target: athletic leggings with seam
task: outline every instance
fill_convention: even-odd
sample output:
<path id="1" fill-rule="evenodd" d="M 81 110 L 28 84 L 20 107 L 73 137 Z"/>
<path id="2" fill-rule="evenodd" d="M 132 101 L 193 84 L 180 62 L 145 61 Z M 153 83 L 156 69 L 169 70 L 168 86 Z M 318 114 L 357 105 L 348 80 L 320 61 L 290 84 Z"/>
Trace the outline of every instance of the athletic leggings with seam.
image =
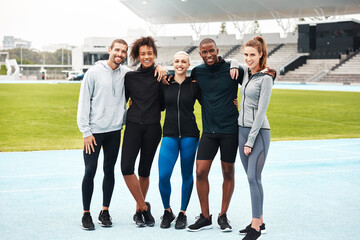
<path id="1" fill-rule="evenodd" d="M 263 214 L 263 204 L 264 196 L 262 184 L 261 179 L 261 174 L 264 166 L 270 143 L 270 129 L 261 129 L 258 134 L 255 141 L 251 154 L 248 156 L 245 155 L 244 150 L 245 143 L 247 142 L 248 136 L 251 128 L 245 128 L 239 126 L 239 147 L 240 157 L 248 179 L 250 189 L 252 209 L 252 217 L 255 218 L 260 219 Z"/>
<path id="2" fill-rule="evenodd" d="M 140 150 L 140 160 L 138 166 L 138 175 L 145 178 L 150 176 L 150 172 L 154 156 L 156 152 L 159 143 L 161 139 L 162 132 L 160 123 L 150 124 L 141 124 L 127 121 L 123 141 L 121 159 L 121 170 L 123 175 L 130 175 L 134 174 L 135 163 Z"/>
<path id="3" fill-rule="evenodd" d="M 199 143 L 198 137 L 186 137 L 182 138 L 172 137 L 163 137 L 159 155 L 158 168 L 159 166 L 159 188 L 164 208 L 165 209 L 170 208 L 170 204 L 171 186 L 170 179 L 176 162 L 180 151 L 180 161 L 182 181 L 181 202 L 181 206 L 180 210 L 186 211 L 191 195 L 193 187 L 193 169 L 195 158 L 196 151 Z"/>
<path id="4" fill-rule="evenodd" d="M 96 146 L 94 145 L 95 152 L 91 152 L 91 154 L 87 154 L 84 150 L 83 152 L 85 167 L 85 173 L 83 178 L 82 187 L 82 191 L 83 205 L 84 211 L 90 210 L 90 205 L 93 192 L 94 184 L 93 180 L 95 176 L 97 168 L 99 154 L 102 146 L 103 150 L 104 158 L 103 168 L 104 174 L 102 189 L 103 189 L 103 206 L 109 207 L 114 187 L 115 180 L 114 175 L 114 170 L 115 164 L 117 160 L 120 144 L 121 130 L 111 132 L 95 134 L 93 135 L 97 144 Z"/>

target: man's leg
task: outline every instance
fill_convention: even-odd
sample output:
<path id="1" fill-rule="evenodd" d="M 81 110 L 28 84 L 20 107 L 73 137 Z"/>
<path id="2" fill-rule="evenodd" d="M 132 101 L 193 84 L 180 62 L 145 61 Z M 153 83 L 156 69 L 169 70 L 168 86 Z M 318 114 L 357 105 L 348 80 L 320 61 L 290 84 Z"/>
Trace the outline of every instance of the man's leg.
<path id="1" fill-rule="evenodd" d="M 117 159 L 120 145 L 121 131 L 120 130 L 109 133 L 106 134 L 106 138 L 103 145 L 104 157 L 103 172 L 104 170 L 103 189 L 103 210 L 108 210 L 113 192 L 115 182 L 114 173 L 114 169 Z"/>
<path id="2" fill-rule="evenodd" d="M 220 215 L 226 214 L 229 207 L 234 188 L 235 183 L 234 178 L 234 171 L 235 173 L 234 165 L 237 153 L 238 145 L 238 133 L 234 134 L 224 134 L 221 138 L 220 142 L 221 162 L 223 177 L 223 190 L 222 203 Z"/>
<path id="3" fill-rule="evenodd" d="M 205 217 L 209 219 L 210 218 L 209 205 L 208 197 L 209 193 L 209 186 L 208 175 L 213 161 L 211 160 L 196 160 L 196 181 L 197 191 L 200 203 L 201 209 L 201 211 L 204 216 Z"/>
<path id="4" fill-rule="evenodd" d="M 226 213 L 229 207 L 230 202 L 234 189 L 235 182 L 234 179 L 234 171 L 235 171 L 234 167 L 234 163 L 229 163 L 225 162 L 221 162 L 223 177 L 223 184 L 222 189 L 223 187 L 222 204 L 221 209 L 220 216 Z"/>

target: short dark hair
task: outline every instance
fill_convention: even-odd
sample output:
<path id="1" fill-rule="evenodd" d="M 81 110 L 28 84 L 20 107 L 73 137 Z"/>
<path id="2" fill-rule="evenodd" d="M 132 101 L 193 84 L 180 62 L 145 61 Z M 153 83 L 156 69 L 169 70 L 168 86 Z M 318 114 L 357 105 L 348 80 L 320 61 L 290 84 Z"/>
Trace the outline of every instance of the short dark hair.
<path id="1" fill-rule="evenodd" d="M 113 48 L 116 42 L 117 43 L 122 44 L 127 46 L 128 48 L 128 45 L 126 41 L 122 39 L 115 39 L 111 44 L 110 49 L 114 49 Z"/>
<path id="2" fill-rule="evenodd" d="M 155 55 L 157 58 L 157 48 L 155 42 L 155 40 L 150 36 L 146 36 L 148 37 L 142 37 L 134 41 L 134 42 L 131 49 L 130 56 L 133 61 L 136 61 L 139 56 L 139 50 L 141 46 L 147 46 L 152 48 Z"/>
<path id="3" fill-rule="evenodd" d="M 203 44 L 214 43 L 217 48 L 216 42 L 211 38 L 205 38 L 200 42 L 199 46 L 202 46 Z"/>

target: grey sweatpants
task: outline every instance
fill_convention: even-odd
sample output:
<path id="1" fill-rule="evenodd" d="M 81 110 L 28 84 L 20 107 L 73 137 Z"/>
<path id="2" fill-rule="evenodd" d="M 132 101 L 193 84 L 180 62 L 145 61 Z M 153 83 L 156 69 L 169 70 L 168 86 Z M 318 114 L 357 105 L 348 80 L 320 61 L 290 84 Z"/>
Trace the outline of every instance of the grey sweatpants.
<path id="1" fill-rule="evenodd" d="M 247 141 L 249 133 L 252 128 L 245 128 L 239 126 L 239 147 L 240 157 L 244 168 L 247 175 L 250 189 L 251 196 L 252 210 L 252 217 L 255 218 L 260 219 L 261 215 L 263 215 L 263 201 L 264 197 L 261 179 L 261 173 L 264 166 L 270 143 L 270 130 L 266 129 L 261 129 L 258 134 L 255 141 L 251 154 L 248 156 L 245 155 L 244 150 L 244 146 Z"/>

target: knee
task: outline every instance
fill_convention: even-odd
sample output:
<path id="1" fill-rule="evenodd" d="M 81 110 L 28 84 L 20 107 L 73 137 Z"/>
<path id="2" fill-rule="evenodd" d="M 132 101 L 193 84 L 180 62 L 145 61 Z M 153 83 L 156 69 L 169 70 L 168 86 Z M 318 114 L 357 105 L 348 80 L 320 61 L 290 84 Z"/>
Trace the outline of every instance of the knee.
<path id="1" fill-rule="evenodd" d="M 247 176 L 249 185 L 251 186 L 255 186 L 257 183 L 257 181 L 254 175 L 248 174 Z"/>
<path id="2" fill-rule="evenodd" d="M 169 182 L 171 177 L 171 175 L 169 173 L 165 172 L 160 172 L 159 175 L 159 182 L 162 183 Z"/>
<path id="3" fill-rule="evenodd" d="M 111 168 L 105 168 L 103 169 L 105 177 L 106 176 L 114 176 L 114 167 L 109 167 Z"/>
<path id="4" fill-rule="evenodd" d="M 90 180 L 94 179 L 96 173 L 96 169 L 86 168 L 85 170 L 84 179 L 86 179 Z"/>
<path id="5" fill-rule="evenodd" d="M 208 175 L 208 171 L 202 170 L 201 169 L 197 169 L 196 172 L 196 178 L 198 181 L 202 181 L 207 179 Z"/>
<path id="6" fill-rule="evenodd" d="M 139 177 L 148 178 L 150 175 L 150 171 L 151 169 L 144 167 L 139 167 L 138 173 Z"/>
<path id="7" fill-rule="evenodd" d="M 227 181 L 234 181 L 234 167 L 232 166 L 226 166 L 228 167 L 223 167 L 222 171 L 224 180 Z"/>
<path id="8" fill-rule="evenodd" d="M 134 174 L 134 168 L 126 164 L 122 163 L 121 165 L 121 169 L 122 175 L 130 175 Z"/>

